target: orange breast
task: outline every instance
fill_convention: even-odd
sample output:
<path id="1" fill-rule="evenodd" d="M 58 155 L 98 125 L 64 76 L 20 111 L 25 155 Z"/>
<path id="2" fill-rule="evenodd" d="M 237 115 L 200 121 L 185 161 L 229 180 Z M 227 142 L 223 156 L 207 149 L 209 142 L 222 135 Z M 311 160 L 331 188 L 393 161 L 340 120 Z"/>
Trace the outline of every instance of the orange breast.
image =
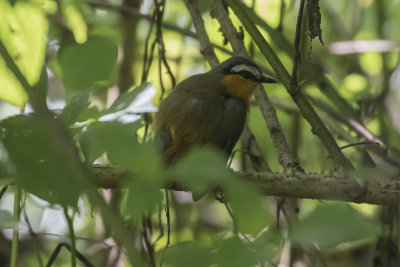
<path id="1" fill-rule="evenodd" d="M 236 74 L 227 74 L 222 80 L 222 84 L 224 85 L 226 93 L 227 93 L 235 97 L 245 100 L 247 106 L 248 108 L 248 101 L 250 97 L 255 90 L 259 83 L 246 79 L 240 75 Z"/>

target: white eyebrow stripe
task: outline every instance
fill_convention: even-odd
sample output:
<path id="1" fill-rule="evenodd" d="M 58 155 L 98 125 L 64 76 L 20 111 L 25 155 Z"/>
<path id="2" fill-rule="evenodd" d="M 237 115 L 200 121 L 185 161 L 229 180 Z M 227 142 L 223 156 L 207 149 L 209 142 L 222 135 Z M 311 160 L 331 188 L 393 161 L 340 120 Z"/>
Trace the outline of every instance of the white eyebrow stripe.
<path id="1" fill-rule="evenodd" d="M 247 71 L 253 74 L 254 76 L 255 77 L 259 79 L 262 77 L 261 73 L 256 67 L 244 64 L 239 64 L 241 65 L 237 65 L 231 68 L 231 72 L 238 73 L 241 71 Z"/>

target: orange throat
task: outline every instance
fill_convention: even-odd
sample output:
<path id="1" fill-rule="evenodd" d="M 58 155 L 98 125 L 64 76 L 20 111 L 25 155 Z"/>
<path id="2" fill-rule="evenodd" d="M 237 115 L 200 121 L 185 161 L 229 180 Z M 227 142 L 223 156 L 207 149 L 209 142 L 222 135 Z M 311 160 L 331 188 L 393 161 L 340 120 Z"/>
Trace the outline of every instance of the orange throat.
<path id="1" fill-rule="evenodd" d="M 227 74 L 222 80 L 222 84 L 224 85 L 226 93 L 234 97 L 240 98 L 244 100 L 246 104 L 247 109 L 249 109 L 249 99 L 251 95 L 252 95 L 259 83 L 246 79 L 240 75 L 236 74 Z"/>

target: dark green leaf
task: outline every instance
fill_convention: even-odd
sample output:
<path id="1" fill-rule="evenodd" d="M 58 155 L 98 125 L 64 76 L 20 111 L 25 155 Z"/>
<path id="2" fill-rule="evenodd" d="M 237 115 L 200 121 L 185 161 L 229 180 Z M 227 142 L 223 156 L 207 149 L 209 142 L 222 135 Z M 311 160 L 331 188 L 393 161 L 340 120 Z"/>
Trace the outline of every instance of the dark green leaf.
<path id="1" fill-rule="evenodd" d="M 162 194 L 160 190 L 160 184 L 151 179 L 143 179 L 143 177 L 136 177 L 127 184 L 128 192 L 127 202 L 126 209 L 126 214 L 132 216 L 135 220 L 142 218 L 142 216 L 149 216 L 155 208 L 159 207 L 162 200 Z"/>
<path id="2" fill-rule="evenodd" d="M 217 258 L 218 266 L 223 267 L 244 267 L 257 266 L 257 263 L 263 262 L 263 260 L 260 256 L 255 249 L 248 245 L 243 244 L 242 241 L 235 237 L 223 240 L 218 244 L 216 256 Z"/>
<path id="3" fill-rule="evenodd" d="M 114 164 L 125 168 L 132 165 L 132 157 L 134 156 L 136 149 L 139 145 L 137 141 L 136 131 L 139 125 L 137 123 L 133 124 L 123 124 L 119 122 L 110 121 L 112 122 L 95 122 L 89 125 L 87 129 L 79 137 L 80 145 L 87 161 L 90 165 L 92 163 L 103 154 L 107 152 L 110 161 Z"/>
<path id="4" fill-rule="evenodd" d="M 370 238 L 376 236 L 379 232 L 379 226 L 377 222 L 365 217 L 347 205 L 340 203 L 335 203 L 333 204 L 324 204 L 319 206 L 308 216 L 302 221 L 293 225 L 291 233 L 289 237 L 293 241 L 302 244 L 310 244 L 314 241 L 321 246 L 330 247 L 337 245 L 344 242 L 350 242 Z"/>
<path id="5" fill-rule="evenodd" d="M 200 242 L 182 242 L 168 248 L 165 254 L 164 261 L 167 266 L 182 267 L 190 266 L 193 267 L 197 267 L 212 266 L 214 260 L 213 259 L 214 255 L 210 252 L 212 251 Z"/>
<path id="6" fill-rule="evenodd" d="M 15 165 L 17 172 L 17 183 L 24 189 L 52 203 L 68 205 L 76 205 L 80 192 L 78 181 L 85 178 L 82 173 L 81 166 L 73 159 L 69 158 L 58 143 L 60 141 L 59 136 L 55 136 L 53 131 L 49 130 L 55 125 L 50 125 L 48 121 L 36 116 L 24 116 L 20 115 L 3 120 L 0 124 L 1 140 L 8 153 L 11 162 Z"/>
<path id="7" fill-rule="evenodd" d="M 111 84 L 116 75 L 117 46 L 116 42 L 108 38 L 97 36 L 92 36 L 85 44 L 70 44 L 62 48 L 59 55 L 59 61 L 62 71 L 62 80 L 67 90 L 74 91 L 87 89 L 96 83 L 101 83 Z"/>
<path id="8" fill-rule="evenodd" d="M 226 159 L 223 154 L 211 147 L 204 147 L 192 150 L 188 154 L 178 161 L 174 169 L 175 176 L 180 182 L 186 186 L 196 195 L 202 195 L 207 191 L 218 185 L 223 185 L 227 181 L 233 177 L 233 173 L 226 167 Z"/>
<path id="9" fill-rule="evenodd" d="M 240 231 L 244 233 L 256 235 L 271 222 L 272 217 L 263 202 L 263 196 L 254 188 L 248 184 L 237 179 L 226 185 L 225 191 L 228 198 L 233 211 L 233 215 L 235 220 L 236 225 Z"/>
<path id="10" fill-rule="evenodd" d="M 64 108 L 58 118 L 67 125 L 71 125 L 76 122 L 86 121 L 93 118 L 94 119 L 99 117 L 99 113 L 97 107 L 93 107 L 89 108 L 90 102 L 89 104 L 89 99 L 91 90 L 84 90 L 73 97 Z"/>
<path id="11" fill-rule="evenodd" d="M 47 70 L 46 65 L 43 65 L 42 68 L 40 75 L 39 81 L 38 82 L 33 88 L 34 91 L 35 89 L 35 95 L 37 96 L 37 100 L 36 101 L 42 106 L 47 106 L 47 99 L 48 85 L 48 81 Z"/>

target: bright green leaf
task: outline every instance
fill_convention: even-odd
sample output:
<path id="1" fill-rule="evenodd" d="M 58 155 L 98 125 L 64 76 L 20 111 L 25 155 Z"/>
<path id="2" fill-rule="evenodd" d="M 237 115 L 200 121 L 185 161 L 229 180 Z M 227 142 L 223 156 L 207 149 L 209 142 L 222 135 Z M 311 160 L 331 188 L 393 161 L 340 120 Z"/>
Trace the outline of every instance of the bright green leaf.
<path id="1" fill-rule="evenodd" d="M 16 64 L 31 86 L 34 86 L 39 80 L 44 60 L 46 45 L 46 37 L 48 29 L 48 23 L 45 12 L 39 6 L 32 2 L 26 1 L 17 1 L 12 6 L 9 1 L 0 1 L 0 8 L 1 12 L 0 21 L 0 39 L 4 44 L 8 52 L 14 60 Z M 21 106 L 25 104 L 28 98 L 22 87 L 12 73 L 8 69 L 3 59 L 0 56 L 0 98 L 14 105 Z"/>
<path id="2" fill-rule="evenodd" d="M 108 38 L 98 36 L 94 36 L 89 38 L 87 42 L 83 44 L 70 44 L 60 49 L 59 58 L 59 62 L 62 72 L 62 79 L 66 89 L 72 91 L 78 91 L 90 88 L 92 86 L 97 83 L 106 83 L 111 84 L 116 75 L 117 45 L 115 41 Z"/>
<path id="3" fill-rule="evenodd" d="M 1 99 L 13 105 L 21 107 L 28 101 L 28 96 L 26 92 L 18 80 L 7 66 L 5 62 L 0 55 L 0 99 Z"/>
<path id="4" fill-rule="evenodd" d="M 61 0 L 60 2 L 61 8 L 61 12 L 65 19 L 67 25 L 69 26 L 73 33 L 77 43 L 82 44 L 87 41 L 87 26 L 83 17 L 84 1 L 80 0 Z"/>

